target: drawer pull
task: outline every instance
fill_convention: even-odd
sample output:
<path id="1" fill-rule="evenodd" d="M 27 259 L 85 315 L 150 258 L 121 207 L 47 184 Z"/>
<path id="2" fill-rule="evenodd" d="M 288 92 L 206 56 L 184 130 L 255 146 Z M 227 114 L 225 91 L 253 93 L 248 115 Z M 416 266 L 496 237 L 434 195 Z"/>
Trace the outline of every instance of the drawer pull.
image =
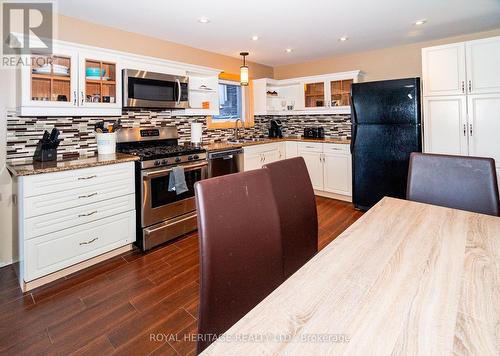
<path id="1" fill-rule="evenodd" d="M 89 241 L 85 242 L 80 242 L 79 245 L 87 245 L 92 243 L 98 240 L 97 236 L 96 238 L 93 239 Z"/>
<path id="2" fill-rule="evenodd" d="M 98 212 L 97 210 L 89 213 L 83 214 L 79 214 L 78 217 L 85 217 L 93 215 L 97 213 Z"/>
<path id="3" fill-rule="evenodd" d="M 83 177 L 79 177 L 78 180 L 85 180 L 92 179 L 97 177 L 97 175 L 93 175 L 91 176 Z"/>
<path id="4" fill-rule="evenodd" d="M 82 195 L 78 196 L 79 199 L 88 198 L 95 196 L 99 193 L 95 192 L 87 195 Z"/>
<path id="5" fill-rule="evenodd" d="M 306 146 L 306 148 L 310 148 L 314 149 L 316 147 L 312 146 Z"/>

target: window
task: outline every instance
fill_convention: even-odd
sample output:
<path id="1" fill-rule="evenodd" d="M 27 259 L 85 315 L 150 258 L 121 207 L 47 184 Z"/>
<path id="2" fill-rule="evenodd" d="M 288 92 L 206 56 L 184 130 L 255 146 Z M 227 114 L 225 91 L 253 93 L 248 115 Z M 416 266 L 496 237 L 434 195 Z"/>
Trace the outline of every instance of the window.
<path id="1" fill-rule="evenodd" d="M 234 122 L 239 119 L 244 120 L 245 116 L 244 108 L 245 106 L 245 92 L 238 82 L 226 81 L 219 81 L 219 105 L 220 111 L 219 115 L 214 115 L 212 118 L 213 122 Z"/>

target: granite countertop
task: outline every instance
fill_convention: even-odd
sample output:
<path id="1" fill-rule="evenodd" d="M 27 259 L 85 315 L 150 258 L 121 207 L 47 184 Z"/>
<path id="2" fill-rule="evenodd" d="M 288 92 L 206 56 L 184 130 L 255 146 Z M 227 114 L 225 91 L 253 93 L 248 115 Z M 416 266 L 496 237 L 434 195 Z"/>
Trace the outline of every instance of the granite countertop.
<path id="1" fill-rule="evenodd" d="M 276 142 L 292 141 L 307 142 L 325 143 L 346 144 L 350 144 L 350 139 L 325 138 L 323 139 L 313 139 L 298 137 L 286 137 L 282 138 L 268 138 L 262 139 L 258 141 L 251 141 L 235 144 L 230 143 L 226 141 L 217 142 L 208 144 L 202 146 L 209 152 L 222 151 L 220 150 L 239 148 L 243 147 Z"/>
<path id="2" fill-rule="evenodd" d="M 78 169 L 128 162 L 135 161 L 139 159 L 138 157 L 131 155 L 119 153 L 115 154 L 80 158 L 76 159 L 52 161 L 48 162 L 36 162 L 26 163 L 18 162 L 6 165 L 11 174 L 15 176 L 24 176 L 64 171 Z"/>

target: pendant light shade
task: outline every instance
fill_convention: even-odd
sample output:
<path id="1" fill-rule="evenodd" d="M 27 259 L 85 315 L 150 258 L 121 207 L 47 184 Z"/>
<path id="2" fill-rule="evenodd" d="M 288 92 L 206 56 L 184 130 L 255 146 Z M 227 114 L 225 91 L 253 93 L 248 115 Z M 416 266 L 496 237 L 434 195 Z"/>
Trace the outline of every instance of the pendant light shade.
<path id="1" fill-rule="evenodd" d="M 240 54 L 243 58 L 243 64 L 240 68 L 240 85 L 245 86 L 247 86 L 249 83 L 249 70 L 247 65 L 246 67 L 245 57 L 250 53 L 246 52 L 241 52 Z"/>

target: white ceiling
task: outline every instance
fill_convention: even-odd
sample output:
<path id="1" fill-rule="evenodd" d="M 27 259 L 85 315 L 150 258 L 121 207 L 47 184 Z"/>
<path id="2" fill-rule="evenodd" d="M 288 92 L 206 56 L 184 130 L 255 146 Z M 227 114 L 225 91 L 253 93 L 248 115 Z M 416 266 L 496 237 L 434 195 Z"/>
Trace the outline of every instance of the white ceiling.
<path id="1" fill-rule="evenodd" d="M 158 38 L 236 57 L 243 50 L 251 52 L 248 60 L 273 66 L 304 61 L 339 54 L 393 46 L 456 35 L 481 31 L 500 27 L 500 0 L 246 0 L 84 0 L 58 0 L 58 11 L 62 14 Z M 201 24 L 196 20 L 204 16 L 210 19 L 210 24 Z M 424 26 L 412 25 L 418 19 L 428 19 Z M 345 42 L 337 41 L 340 36 L 346 36 L 350 39 Z M 259 35 L 259 41 L 251 41 L 251 35 Z M 285 48 L 294 48 L 293 53 L 285 53 Z"/>

